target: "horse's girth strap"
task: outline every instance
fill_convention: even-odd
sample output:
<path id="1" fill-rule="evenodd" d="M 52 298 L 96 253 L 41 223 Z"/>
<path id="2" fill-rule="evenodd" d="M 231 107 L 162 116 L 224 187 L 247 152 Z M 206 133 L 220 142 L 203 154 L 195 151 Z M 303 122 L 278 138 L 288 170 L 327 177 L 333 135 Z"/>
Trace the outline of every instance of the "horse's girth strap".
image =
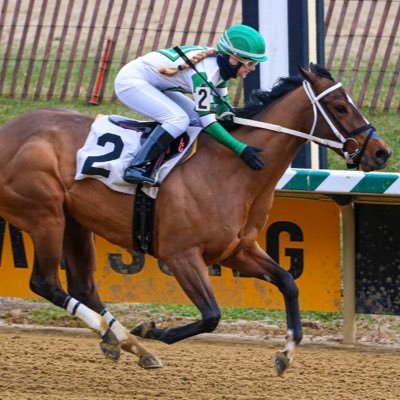
<path id="1" fill-rule="evenodd" d="M 150 197 L 141 190 L 142 185 L 138 185 L 136 191 L 134 204 L 133 225 L 132 233 L 133 237 L 133 246 L 134 250 L 147 254 L 154 255 L 153 240 L 154 221 L 155 201 L 154 199 Z"/>

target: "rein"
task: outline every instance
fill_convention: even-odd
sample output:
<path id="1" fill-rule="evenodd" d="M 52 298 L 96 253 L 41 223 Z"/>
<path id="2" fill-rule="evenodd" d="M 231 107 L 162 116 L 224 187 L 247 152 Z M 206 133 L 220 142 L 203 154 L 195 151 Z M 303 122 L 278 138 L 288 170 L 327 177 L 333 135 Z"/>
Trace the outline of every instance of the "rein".
<path id="1" fill-rule="evenodd" d="M 310 83 L 304 79 L 303 83 L 303 87 L 312 105 L 314 117 L 310 133 L 306 133 L 261 121 L 256 121 L 249 119 L 234 117 L 233 122 L 240 124 L 279 132 L 306 139 L 308 142 L 312 141 L 318 144 L 332 148 L 340 149 L 342 152 L 346 162 L 349 165 L 356 166 L 355 158 L 364 152 L 367 143 L 374 133 L 374 127 L 369 123 L 350 132 L 346 138 L 340 133 L 331 120 L 320 102 L 320 100 L 328 94 L 336 90 L 342 86 L 342 83 L 337 83 L 324 91 L 318 95 L 315 95 Z M 328 125 L 338 140 L 325 139 L 314 136 L 314 133 L 318 118 L 318 109 Z M 366 130 L 369 129 L 370 131 L 366 141 L 361 149 L 358 148 L 351 153 L 344 150 L 345 143 L 350 140 L 354 141 L 358 144 L 354 138 L 354 136 Z M 354 105 L 353 101 L 349 97 L 349 101 Z"/>

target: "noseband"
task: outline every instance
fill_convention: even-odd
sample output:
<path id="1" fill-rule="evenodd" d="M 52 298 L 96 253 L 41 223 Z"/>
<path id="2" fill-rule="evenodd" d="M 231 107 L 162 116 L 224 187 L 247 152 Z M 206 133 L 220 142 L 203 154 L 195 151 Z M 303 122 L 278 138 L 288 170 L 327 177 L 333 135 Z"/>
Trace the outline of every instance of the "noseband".
<path id="1" fill-rule="evenodd" d="M 314 119 L 312 127 L 309 135 L 313 137 L 318 118 L 318 113 L 317 108 L 341 144 L 340 149 L 342 152 L 348 168 L 357 168 L 359 165 L 369 140 L 373 137 L 378 138 L 374 128 L 370 123 L 355 129 L 352 131 L 347 133 L 345 137 L 341 134 L 331 120 L 320 102 L 320 100 L 328 94 L 336 90 L 342 86 L 342 83 L 337 83 L 316 96 L 309 82 L 304 79 L 303 86 L 305 91 L 313 107 Z M 368 135 L 361 148 L 360 149 L 359 144 L 355 137 L 357 135 L 365 131 L 368 130 Z M 356 146 L 355 150 L 352 152 L 345 151 L 346 145 L 353 141 Z M 347 95 L 349 101 L 355 108 L 355 105 L 351 98 Z M 337 148 L 339 146 L 333 146 Z"/>

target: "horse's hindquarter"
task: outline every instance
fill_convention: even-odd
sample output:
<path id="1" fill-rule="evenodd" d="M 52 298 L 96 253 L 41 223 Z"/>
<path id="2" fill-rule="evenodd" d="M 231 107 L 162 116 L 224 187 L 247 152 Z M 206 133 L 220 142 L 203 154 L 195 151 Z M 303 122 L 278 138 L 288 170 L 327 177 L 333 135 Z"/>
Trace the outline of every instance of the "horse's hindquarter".
<path id="1" fill-rule="evenodd" d="M 133 197 L 112 191 L 100 182 L 93 179 L 74 181 L 76 169 L 76 153 L 84 144 L 93 119 L 78 113 L 66 110 L 48 109 L 36 110 L 18 117 L 0 129 L 0 165 L 2 172 L 0 176 L 0 215 L 11 223 L 30 233 L 36 230 L 38 225 L 45 225 L 54 221 L 62 222 L 65 212 L 72 216 L 88 230 L 124 247 L 131 247 L 132 205 Z"/>
<path id="2" fill-rule="evenodd" d="M 13 224 L 30 233 L 41 219 L 51 218 L 55 216 L 60 217 L 66 192 L 73 181 L 75 164 L 74 160 L 76 151 L 84 142 L 91 119 L 80 114 L 64 110 L 36 110 L 15 119 L 0 129 L 0 165 L 2 172 L 0 176 L 0 215 Z"/>
<path id="3" fill-rule="evenodd" d="M 72 111 L 53 109 L 40 109 L 20 116 L 0 129 L 0 156 L 6 171 L 15 178 L 19 175 L 7 170 L 10 160 L 26 174 L 45 171 L 49 173 L 53 172 L 55 177 L 61 181 L 63 186 L 67 188 L 71 186 L 75 172 L 75 158 L 77 150 L 84 144 L 93 119 L 89 117 Z"/>

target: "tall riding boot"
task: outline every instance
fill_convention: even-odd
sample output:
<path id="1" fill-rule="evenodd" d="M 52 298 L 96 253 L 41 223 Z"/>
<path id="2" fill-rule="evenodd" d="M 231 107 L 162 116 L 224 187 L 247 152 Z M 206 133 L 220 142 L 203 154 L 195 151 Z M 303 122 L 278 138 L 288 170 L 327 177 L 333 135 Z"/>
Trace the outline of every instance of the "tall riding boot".
<path id="1" fill-rule="evenodd" d="M 150 176 L 152 171 L 151 162 L 155 160 L 161 153 L 167 150 L 169 145 L 175 138 L 160 126 L 157 126 L 147 139 L 137 154 L 131 162 L 125 171 L 123 178 L 126 182 L 138 184 L 139 183 L 153 185 L 157 182 Z"/>

